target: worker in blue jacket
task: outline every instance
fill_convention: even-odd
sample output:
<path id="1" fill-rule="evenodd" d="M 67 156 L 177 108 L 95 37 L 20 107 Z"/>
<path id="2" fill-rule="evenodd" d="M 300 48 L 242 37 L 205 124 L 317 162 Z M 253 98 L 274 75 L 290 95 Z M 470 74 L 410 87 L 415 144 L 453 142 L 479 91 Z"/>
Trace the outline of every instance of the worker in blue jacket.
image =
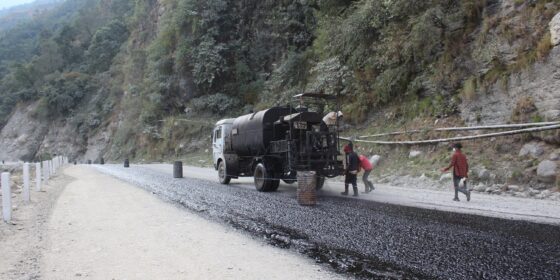
<path id="1" fill-rule="evenodd" d="M 340 194 L 344 195 L 348 195 L 349 184 L 352 184 L 354 196 L 358 196 L 357 180 L 357 176 L 359 169 L 359 158 L 357 154 L 353 150 L 353 146 L 348 144 L 344 146 L 343 150 L 345 154 L 346 160 L 345 159 L 346 164 L 345 177 L 345 191 Z"/>

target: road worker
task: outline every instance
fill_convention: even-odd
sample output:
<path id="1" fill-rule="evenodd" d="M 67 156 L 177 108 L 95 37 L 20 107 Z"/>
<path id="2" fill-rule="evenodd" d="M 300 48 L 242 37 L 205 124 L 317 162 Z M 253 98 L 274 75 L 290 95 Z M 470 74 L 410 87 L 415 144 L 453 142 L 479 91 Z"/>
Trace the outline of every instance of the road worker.
<path id="1" fill-rule="evenodd" d="M 362 179 L 365 186 L 365 192 L 363 193 L 369 193 L 373 190 L 375 189 L 375 188 L 372 182 L 368 180 L 368 177 L 373 169 L 373 167 L 372 163 L 368 160 L 368 158 L 363 155 L 360 155 L 359 157 L 360 169 L 363 169 L 363 174 Z"/>
<path id="2" fill-rule="evenodd" d="M 357 154 L 353 150 L 352 145 L 348 144 L 344 146 L 343 150 L 345 154 L 346 161 L 345 180 L 345 191 L 340 194 L 344 195 L 348 195 L 349 185 L 352 183 L 354 196 L 358 196 L 357 179 L 357 175 L 359 167 L 359 158 Z"/>
<path id="3" fill-rule="evenodd" d="M 446 172 L 453 167 L 453 179 L 455 195 L 453 201 L 459 201 L 458 192 L 460 192 L 466 195 L 468 201 L 470 201 L 471 196 L 471 192 L 467 189 L 468 167 L 469 169 L 468 162 L 466 156 L 462 152 L 462 143 L 455 143 L 453 146 L 453 154 L 451 160 L 451 162 L 449 166 L 441 170 L 442 172 Z M 462 184 L 464 186 L 459 186 Z"/>

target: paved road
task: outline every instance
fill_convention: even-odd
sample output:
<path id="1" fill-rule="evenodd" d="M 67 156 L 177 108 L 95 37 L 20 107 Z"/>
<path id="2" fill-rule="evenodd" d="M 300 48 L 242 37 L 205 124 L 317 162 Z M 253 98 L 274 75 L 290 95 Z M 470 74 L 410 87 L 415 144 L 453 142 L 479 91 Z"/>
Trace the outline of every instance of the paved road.
<path id="1" fill-rule="evenodd" d="M 471 202 L 462 201 L 458 203 L 451 200 L 453 194 L 450 189 L 444 191 L 440 190 L 429 190 L 417 185 L 417 188 L 408 188 L 391 186 L 383 184 L 376 184 L 376 190 L 369 194 L 360 196 L 359 198 L 378 202 L 420 208 L 494 217 L 560 225 L 560 203 L 556 201 L 493 195 L 477 193 L 472 194 L 473 198 Z M 203 179 L 213 182 L 217 182 L 217 172 L 210 168 L 205 168 L 186 166 L 183 171 L 186 177 Z M 321 193 L 322 196 L 339 196 L 344 187 L 342 182 L 332 179 L 328 179 Z M 242 178 L 232 180 L 232 185 L 238 187 L 249 189 L 254 189 L 253 178 Z M 142 166 L 171 175 L 173 168 L 171 164 L 151 164 Z M 297 186 L 281 183 L 281 191 L 295 192 Z M 363 191 L 363 184 L 359 182 L 360 191 Z"/>
<path id="2" fill-rule="evenodd" d="M 177 203 L 208 218 L 225 222 L 264 238 L 274 245 L 293 249 L 328 264 L 340 272 L 353 274 L 359 277 L 439 279 L 463 278 L 480 279 L 560 279 L 560 230 L 558 226 L 500 219 L 387 204 L 366 200 L 360 200 L 329 196 L 321 196 L 317 207 L 300 207 L 296 202 L 294 189 L 282 187 L 277 193 L 259 193 L 245 184 L 221 185 L 213 181 L 189 178 L 183 179 L 171 179 L 168 173 L 137 165 L 127 169 L 117 166 L 97 166 L 99 170 L 145 189 L 166 200 Z"/>

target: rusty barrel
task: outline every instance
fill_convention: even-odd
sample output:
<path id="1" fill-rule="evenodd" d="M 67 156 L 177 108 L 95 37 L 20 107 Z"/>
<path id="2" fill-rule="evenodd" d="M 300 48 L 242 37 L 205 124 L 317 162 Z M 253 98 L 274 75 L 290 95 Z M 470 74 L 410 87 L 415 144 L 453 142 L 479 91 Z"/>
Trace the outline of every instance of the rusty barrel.
<path id="1" fill-rule="evenodd" d="M 305 206 L 311 206 L 316 205 L 317 198 L 316 189 L 316 173 L 313 171 L 298 171 L 297 174 L 298 186 L 297 195 L 297 199 L 299 204 Z"/>
<path id="2" fill-rule="evenodd" d="M 176 161 L 174 162 L 173 177 L 176 178 L 183 178 L 183 163 L 180 161 Z"/>

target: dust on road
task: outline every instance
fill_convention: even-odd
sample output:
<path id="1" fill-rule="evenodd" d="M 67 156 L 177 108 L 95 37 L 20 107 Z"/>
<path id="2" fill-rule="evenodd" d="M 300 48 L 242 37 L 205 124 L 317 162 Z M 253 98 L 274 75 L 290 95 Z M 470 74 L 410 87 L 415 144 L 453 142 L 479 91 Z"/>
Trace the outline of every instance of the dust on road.
<path id="1" fill-rule="evenodd" d="M 66 168 L 65 173 L 77 179 L 68 185 L 54 208 L 48 228 L 49 234 L 41 267 L 43 279 L 66 279 L 86 276 L 90 279 L 335 279 L 341 277 L 326 270 L 309 259 L 285 250 L 269 246 L 260 240 L 256 240 L 233 228 L 208 221 L 174 205 L 166 203 L 142 190 L 98 172 L 87 166 Z"/>

